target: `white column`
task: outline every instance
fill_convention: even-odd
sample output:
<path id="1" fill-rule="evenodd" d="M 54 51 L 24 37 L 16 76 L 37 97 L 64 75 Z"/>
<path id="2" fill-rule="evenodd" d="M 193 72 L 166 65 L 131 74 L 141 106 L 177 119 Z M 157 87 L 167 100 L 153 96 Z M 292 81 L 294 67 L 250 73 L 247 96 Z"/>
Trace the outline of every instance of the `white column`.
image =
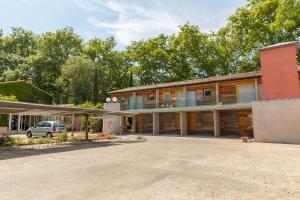
<path id="1" fill-rule="evenodd" d="M 31 117 L 33 116 L 29 115 L 29 129 L 31 126 Z"/>
<path id="2" fill-rule="evenodd" d="M 134 116 L 136 115 L 132 116 L 132 133 L 134 133 L 135 135 L 136 131 L 136 116 Z"/>
<path id="3" fill-rule="evenodd" d="M 11 130 L 12 116 L 12 115 L 13 114 L 9 114 L 8 125 L 8 131 L 10 134 Z"/>
<path id="4" fill-rule="evenodd" d="M 255 87 L 255 96 L 256 94 L 255 98 L 256 96 L 256 101 L 259 100 L 259 95 L 258 82 L 257 78 L 256 77 L 254 81 Z"/>
<path id="5" fill-rule="evenodd" d="M 120 134 L 121 136 L 124 132 L 125 128 L 125 118 L 124 120 L 125 117 L 124 116 L 120 116 Z"/>
<path id="6" fill-rule="evenodd" d="M 21 122 L 21 116 L 22 115 L 18 114 L 17 128 L 17 132 L 21 131 L 20 130 Z"/>
<path id="7" fill-rule="evenodd" d="M 216 83 L 216 104 L 219 104 L 219 83 Z"/>
<path id="8" fill-rule="evenodd" d="M 155 98 L 156 102 L 155 100 L 156 106 L 156 108 L 159 108 L 159 89 L 156 89 L 156 93 Z"/>
<path id="9" fill-rule="evenodd" d="M 214 136 L 217 137 L 221 136 L 220 125 L 220 111 L 216 110 L 213 111 L 214 127 Z"/>
<path id="10" fill-rule="evenodd" d="M 159 131 L 160 126 L 159 119 L 159 113 L 153 113 L 153 135 L 155 135 L 159 134 L 160 130 Z"/>
<path id="11" fill-rule="evenodd" d="M 187 135 L 187 113 L 185 112 L 180 112 L 180 130 L 181 136 Z"/>

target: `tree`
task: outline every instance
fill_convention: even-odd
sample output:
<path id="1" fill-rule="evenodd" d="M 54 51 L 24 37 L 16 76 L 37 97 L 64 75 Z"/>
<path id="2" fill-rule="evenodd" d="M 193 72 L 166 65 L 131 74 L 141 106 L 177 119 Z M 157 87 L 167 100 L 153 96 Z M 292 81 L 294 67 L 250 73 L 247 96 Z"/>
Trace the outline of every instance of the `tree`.
<path id="1" fill-rule="evenodd" d="M 68 103 L 81 104 L 92 99 L 93 91 L 93 85 L 94 83 L 92 77 L 93 77 L 95 68 L 96 68 L 95 63 L 88 58 L 85 58 L 81 56 L 76 56 L 71 58 L 62 66 L 62 70 L 61 75 L 58 81 L 59 86 L 63 89 L 63 94 L 64 103 Z"/>
<path id="2" fill-rule="evenodd" d="M 49 32 L 42 34 L 39 40 L 38 45 L 38 53 L 35 55 L 30 57 L 29 60 L 30 65 L 33 67 L 33 82 L 43 89 L 54 95 L 59 102 L 63 101 L 61 94 L 62 88 L 56 83 L 61 74 L 61 67 L 68 59 L 81 54 L 83 46 L 83 40 L 76 34 L 74 32 L 72 28 L 67 27 L 53 32 Z"/>

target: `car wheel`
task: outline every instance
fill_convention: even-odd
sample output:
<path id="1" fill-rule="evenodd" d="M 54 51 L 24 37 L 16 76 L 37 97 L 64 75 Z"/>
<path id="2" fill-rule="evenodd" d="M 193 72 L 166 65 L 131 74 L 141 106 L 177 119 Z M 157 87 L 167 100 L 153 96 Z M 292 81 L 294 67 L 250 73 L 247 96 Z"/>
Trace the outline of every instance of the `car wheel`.
<path id="1" fill-rule="evenodd" d="M 50 132 L 49 131 L 46 135 L 46 137 L 51 138 L 52 138 L 52 133 Z"/>
<path id="2" fill-rule="evenodd" d="M 32 137 L 32 132 L 30 131 L 27 132 L 27 137 L 30 138 Z"/>

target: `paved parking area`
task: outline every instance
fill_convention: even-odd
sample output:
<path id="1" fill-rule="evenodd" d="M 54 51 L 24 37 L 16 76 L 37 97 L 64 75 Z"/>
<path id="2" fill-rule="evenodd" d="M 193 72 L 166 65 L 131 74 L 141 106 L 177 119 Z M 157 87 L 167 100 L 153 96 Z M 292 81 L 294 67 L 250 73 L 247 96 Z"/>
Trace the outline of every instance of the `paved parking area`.
<path id="1" fill-rule="evenodd" d="M 235 139 L 220 139 L 192 137 L 148 136 L 148 142 L 127 142 L 77 145 L 57 150 L 33 150 L 21 152 L 0 152 L 0 200 L 36 199 L 40 200 L 57 199 L 75 200 L 80 199 L 177 199 L 279 199 L 300 199 L 300 145 L 252 143 L 245 144 Z"/>

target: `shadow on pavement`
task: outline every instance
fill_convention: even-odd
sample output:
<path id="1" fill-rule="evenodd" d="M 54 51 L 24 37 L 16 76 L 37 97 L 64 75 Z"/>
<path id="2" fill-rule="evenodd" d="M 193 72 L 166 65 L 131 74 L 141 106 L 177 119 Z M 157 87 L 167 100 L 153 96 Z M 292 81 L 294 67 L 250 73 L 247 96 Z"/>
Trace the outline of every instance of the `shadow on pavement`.
<path id="1" fill-rule="evenodd" d="M 0 160 L 5 160 L 24 157 L 40 155 L 44 155 L 48 154 L 59 153 L 88 149 L 97 148 L 107 147 L 126 144 L 139 143 L 144 141 L 108 141 L 106 142 L 82 143 L 78 143 L 64 144 L 47 148 L 42 148 L 38 149 L 34 148 L 35 149 L 30 149 L 15 147 L 11 147 L 3 149 L 0 148 Z"/>

